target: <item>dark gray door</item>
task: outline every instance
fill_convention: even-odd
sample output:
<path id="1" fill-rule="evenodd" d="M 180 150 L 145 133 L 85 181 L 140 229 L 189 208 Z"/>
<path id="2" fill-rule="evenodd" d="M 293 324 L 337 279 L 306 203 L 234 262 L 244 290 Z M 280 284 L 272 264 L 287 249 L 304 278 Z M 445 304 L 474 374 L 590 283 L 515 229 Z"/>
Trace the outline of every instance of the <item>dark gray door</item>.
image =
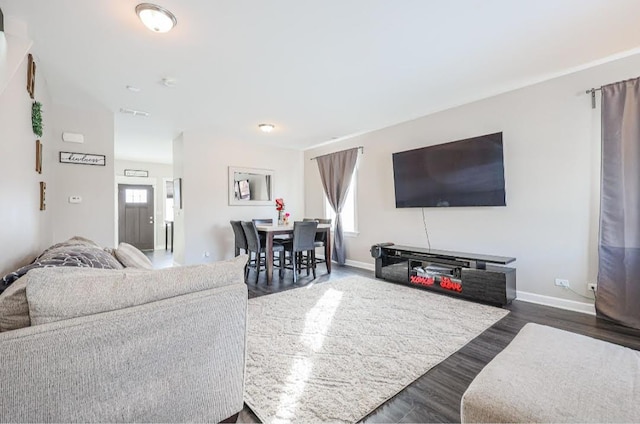
<path id="1" fill-rule="evenodd" d="M 142 250 L 154 250 L 154 208 L 153 187 L 145 185 L 134 185 L 118 184 L 118 199 L 119 219 L 118 223 L 119 233 L 119 242 L 126 242 Z"/>

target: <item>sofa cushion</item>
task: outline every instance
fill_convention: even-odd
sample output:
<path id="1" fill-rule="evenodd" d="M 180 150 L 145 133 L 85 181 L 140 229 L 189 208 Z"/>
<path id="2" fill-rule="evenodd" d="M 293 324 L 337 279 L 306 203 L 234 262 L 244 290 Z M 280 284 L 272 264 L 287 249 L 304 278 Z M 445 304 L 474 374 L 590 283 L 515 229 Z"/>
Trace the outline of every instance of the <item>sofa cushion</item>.
<path id="1" fill-rule="evenodd" d="M 30 326 L 30 318 L 26 295 L 26 278 L 19 279 L 0 295 L 0 332 L 13 330 Z"/>
<path id="2" fill-rule="evenodd" d="M 122 264 L 115 258 L 92 241 L 81 237 L 75 237 L 63 242 L 52 246 L 46 250 L 31 263 L 18 269 L 4 276 L 0 281 L 0 285 L 4 290 L 10 285 L 32 269 L 48 267 L 86 267 L 108 269 L 123 269 Z"/>
<path id="3" fill-rule="evenodd" d="M 471 383 L 463 395 L 461 403 L 461 423 L 589 423 L 623 423 L 638 422 L 640 415 L 640 352 L 611 343 L 551 327 L 528 322 L 506 348 L 484 367 Z"/>
<path id="4" fill-rule="evenodd" d="M 147 256 L 137 248 L 127 243 L 121 242 L 118 247 L 114 252 L 116 258 L 126 267 L 149 269 L 153 269 L 153 265 Z"/>
<path id="5" fill-rule="evenodd" d="M 244 267 L 248 257 L 244 255 L 233 259 L 206 264 L 153 270 L 144 270 L 127 268 L 122 270 L 72 269 L 57 268 L 32 270 L 26 277 L 26 291 L 29 307 L 29 313 L 32 325 L 36 325 L 130 307 L 190 293 L 239 283 L 244 285 Z"/>

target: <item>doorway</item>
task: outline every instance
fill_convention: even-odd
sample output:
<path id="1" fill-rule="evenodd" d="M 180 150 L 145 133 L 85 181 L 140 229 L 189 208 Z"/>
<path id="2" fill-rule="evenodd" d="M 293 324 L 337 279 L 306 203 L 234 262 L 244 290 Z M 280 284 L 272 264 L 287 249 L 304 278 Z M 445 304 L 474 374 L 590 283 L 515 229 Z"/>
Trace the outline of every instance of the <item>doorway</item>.
<path id="1" fill-rule="evenodd" d="M 131 244 L 141 250 L 154 250 L 154 193 L 153 186 L 147 185 L 138 185 L 118 184 L 118 241 Z"/>

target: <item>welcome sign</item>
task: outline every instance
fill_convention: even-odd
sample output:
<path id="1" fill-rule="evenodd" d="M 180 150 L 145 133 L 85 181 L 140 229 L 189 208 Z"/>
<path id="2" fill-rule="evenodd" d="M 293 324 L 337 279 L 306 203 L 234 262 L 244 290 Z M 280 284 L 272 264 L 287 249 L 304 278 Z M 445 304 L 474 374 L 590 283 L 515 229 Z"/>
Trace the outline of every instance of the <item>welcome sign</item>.
<path id="1" fill-rule="evenodd" d="M 105 155 L 88 154 L 84 153 L 66 152 L 60 152 L 59 163 L 65 163 L 78 164 L 100 166 L 106 166 L 106 159 Z"/>

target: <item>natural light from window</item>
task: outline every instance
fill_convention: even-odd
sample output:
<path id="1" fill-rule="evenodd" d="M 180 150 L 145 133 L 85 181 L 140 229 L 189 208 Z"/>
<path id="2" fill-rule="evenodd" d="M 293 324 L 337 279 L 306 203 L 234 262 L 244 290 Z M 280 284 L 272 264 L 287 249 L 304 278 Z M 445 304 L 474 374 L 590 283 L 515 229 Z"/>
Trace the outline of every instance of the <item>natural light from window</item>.
<path id="1" fill-rule="evenodd" d="M 165 221 L 169 221 L 173 222 L 174 220 L 174 202 L 173 198 L 166 198 L 165 201 Z"/>
<path id="2" fill-rule="evenodd" d="M 355 205 L 356 181 L 356 172 L 354 172 L 344 206 L 341 214 L 342 228 L 343 232 L 350 232 L 355 233 L 357 229 L 356 226 L 356 209 Z M 332 219 L 332 227 L 335 223 L 335 214 L 325 194 L 325 217 Z"/>
<path id="3" fill-rule="evenodd" d="M 147 189 L 125 189 L 125 203 L 136 203 L 147 204 Z"/>
<path id="4" fill-rule="evenodd" d="M 333 289 L 328 289 L 306 315 L 305 324 L 300 337 L 303 347 L 298 356 L 292 357 L 290 371 L 280 397 L 274 422 L 283 423 L 295 422 L 295 412 L 304 393 L 308 381 L 311 377 L 313 370 L 314 360 L 319 360 L 315 355 L 322 347 L 326 335 L 329 331 L 334 316 L 342 300 L 343 292 Z"/>

